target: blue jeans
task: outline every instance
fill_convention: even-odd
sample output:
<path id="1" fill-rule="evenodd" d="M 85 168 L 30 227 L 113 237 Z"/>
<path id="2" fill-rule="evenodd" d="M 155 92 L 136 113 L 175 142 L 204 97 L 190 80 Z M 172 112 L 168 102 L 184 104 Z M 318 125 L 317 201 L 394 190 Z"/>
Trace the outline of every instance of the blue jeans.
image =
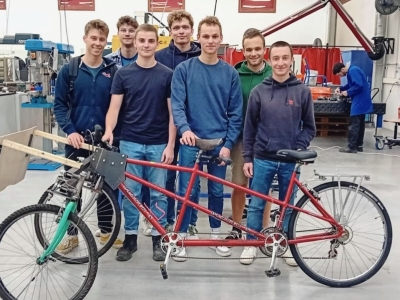
<path id="1" fill-rule="evenodd" d="M 157 162 L 161 161 L 162 154 L 167 144 L 155 145 L 145 145 L 124 141 L 120 141 L 120 152 L 126 154 L 129 158 Z M 158 168 L 141 166 L 132 164 L 128 164 L 126 168 L 127 172 L 142 178 L 146 175 L 148 181 L 165 189 L 165 187 L 167 176 L 167 170 Z M 166 220 L 167 200 L 165 195 L 153 189 L 150 189 L 150 208 L 152 212 L 157 218 L 160 224 L 164 227 L 166 226 Z M 135 206 L 124 196 L 123 202 L 123 209 L 125 220 L 125 230 L 127 235 L 138 234 L 139 220 L 139 212 Z M 128 189 L 142 202 L 142 185 L 139 183 L 129 179 L 126 179 L 125 183 Z M 152 234 L 154 236 L 160 235 L 153 227 Z"/>
<path id="2" fill-rule="evenodd" d="M 173 225 L 175 221 L 175 207 L 176 199 L 169 197 L 167 197 L 167 224 Z M 176 193 L 176 181 L 177 171 L 171 170 L 167 170 L 167 174 L 166 189 L 167 190 L 172 193 Z M 150 207 L 150 195 L 149 188 L 145 186 L 142 186 L 142 195 L 143 203 Z M 174 158 L 171 165 L 177 165 L 177 159 L 179 151 L 180 143 L 180 138 L 178 135 L 175 142 L 174 154 Z"/>
<path id="3" fill-rule="evenodd" d="M 218 214 L 222 214 L 223 208 L 223 192 L 224 188 L 223 185 L 209 180 L 208 183 L 208 209 Z M 180 148 L 180 157 L 179 161 L 181 166 L 193 167 L 199 149 L 196 147 L 181 145 Z M 226 171 L 226 166 L 219 166 L 214 163 L 208 163 L 207 166 L 208 173 L 222 179 L 225 179 Z M 180 172 L 179 179 L 179 195 L 185 195 L 190 179 L 191 174 L 186 172 Z M 189 224 L 193 220 L 192 215 L 193 209 L 188 206 L 182 221 L 180 232 L 187 232 Z M 200 181 L 199 177 L 196 177 L 194 185 L 190 193 L 190 199 L 197 204 L 199 203 Z M 209 220 L 210 227 L 216 229 L 221 227 L 221 222 L 210 215 Z M 218 155 L 222 146 L 220 146 L 206 153 L 208 155 Z"/>
<path id="4" fill-rule="evenodd" d="M 295 167 L 295 163 L 289 163 L 266 160 L 254 159 L 253 166 L 253 177 L 251 185 L 251 189 L 264 195 L 268 195 L 272 183 L 275 175 L 277 174 L 278 178 L 279 192 L 279 199 L 283 201 L 286 195 L 289 185 L 291 177 Z M 251 201 L 249 205 L 247 219 L 247 227 L 258 232 L 262 231 L 262 225 L 264 210 L 266 203 L 263 199 L 252 196 Z M 292 210 L 288 208 L 286 211 L 283 224 L 284 233 L 288 231 L 288 226 Z M 298 187 L 296 185 L 290 199 L 290 204 L 294 205 L 294 203 Z M 252 235 L 247 233 L 247 239 L 257 239 Z"/>

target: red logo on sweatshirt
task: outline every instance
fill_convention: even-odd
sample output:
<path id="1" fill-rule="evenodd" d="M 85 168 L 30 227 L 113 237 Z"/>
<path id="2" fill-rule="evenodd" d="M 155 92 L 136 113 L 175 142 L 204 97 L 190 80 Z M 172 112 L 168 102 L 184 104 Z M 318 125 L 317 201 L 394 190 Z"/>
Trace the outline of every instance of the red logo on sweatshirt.
<path id="1" fill-rule="evenodd" d="M 294 101 L 290 99 L 288 101 L 289 106 L 290 105 L 294 105 Z"/>
<path id="2" fill-rule="evenodd" d="M 108 78 L 111 78 L 111 74 L 109 73 L 103 72 L 102 75 Z"/>

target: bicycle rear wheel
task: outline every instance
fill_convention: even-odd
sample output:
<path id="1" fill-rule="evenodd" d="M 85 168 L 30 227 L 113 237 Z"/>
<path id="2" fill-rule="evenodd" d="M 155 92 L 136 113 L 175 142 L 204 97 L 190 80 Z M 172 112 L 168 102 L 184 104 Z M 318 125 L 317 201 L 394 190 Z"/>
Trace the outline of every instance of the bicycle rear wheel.
<path id="1" fill-rule="evenodd" d="M 105 216 L 112 217 L 112 227 L 109 229 L 110 233 L 109 239 L 103 244 L 99 238 L 95 239 L 98 251 L 98 256 L 100 257 L 106 253 L 113 245 L 117 238 L 120 230 L 121 222 L 121 210 L 119 207 L 118 201 L 112 189 L 104 183 L 102 189 L 102 193 L 98 194 L 93 188 L 90 182 L 86 182 L 82 190 L 81 199 L 81 211 L 86 211 L 86 213 L 77 213 L 80 218 L 84 221 L 92 233 L 93 236 L 100 226 L 108 228 L 108 221 L 99 221 L 98 216 L 99 212 L 105 212 L 101 215 Z M 50 204 L 64 207 L 65 203 L 65 196 L 57 193 L 56 189 L 52 184 L 45 193 L 41 197 L 38 203 L 41 204 Z M 72 257 L 64 255 L 61 253 L 56 253 L 57 259 L 78 263 L 86 263 L 88 258 L 83 256 L 76 256 L 72 261 Z M 43 232 L 40 218 L 35 218 L 35 229 L 39 240 L 42 244 L 46 243 Z M 75 255 L 79 255 L 79 253 L 75 253 Z"/>
<path id="2" fill-rule="evenodd" d="M 58 206 L 37 204 L 20 209 L 9 216 L 0 225 L 0 297 L 6 300 L 23 299 L 27 296 L 31 299 L 50 299 L 54 297 L 58 299 L 82 299 L 86 296 L 93 284 L 97 273 L 98 263 L 97 248 L 93 236 L 87 226 L 74 214 L 70 214 L 68 219 L 71 225 L 75 227 L 80 234 L 81 240 L 74 251 L 87 251 L 88 264 L 66 264 L 59 261 L 50 256 L 41 263 L 39 258 L 48 245 L 43 246 L 37 239 L 34 229 L 34 217 L 41 214 L 41 219 L 50 222 L 45 228 L 46 240 L 52 241 L 59 225 L 58 221 L 62 215 Z"/>
<path id="3" fill-rule="evenodd" d="M 319 185 L 313 189 L 319 194 L 321 206 L 345 228 L 346 236 L 339 239 L 325 240 L 290 245 L 291 252 L 298 265 L 309 277 L 322 284 L 333 287 L 351 287 L 367 281 L 379 271 L 385 262 L 390 252 L 392 241 L 392 224 L 383 203 L 372 193 L 361 185 L 357 191 L 357 184 L 343 181 L 334 181 Z M 305 235 L 327 233 L 334 229 L 329 223 L 293 209 L 289 227 L 289 240 L 295 239 Z M 308 196 L 304 196 L 298 202 L 295 207 L 320 215 Z"/>

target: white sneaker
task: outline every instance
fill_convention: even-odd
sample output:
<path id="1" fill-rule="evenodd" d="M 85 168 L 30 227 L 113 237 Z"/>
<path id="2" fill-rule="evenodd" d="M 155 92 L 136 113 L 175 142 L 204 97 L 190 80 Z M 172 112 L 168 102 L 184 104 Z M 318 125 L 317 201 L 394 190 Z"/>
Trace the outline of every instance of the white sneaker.
<path id="1" fill-rule="evenodd" d="M 287 265 L 292 267 L 296 267 L 298 266 L 296 262 L 292 256 L 294 256 L 292 254 L 290 248 L 289 248 L 285 254 L 284 256 L 290 256 L 292 257 L 289 258 L 284 258 L 285 261 Z"/>
<path id="2" fill-rule="evenodd" d="M 239 260 L 241 264 L 248 265 L 252 264 L 257 254 L 257 249 L 258 248 L 250 246 L 252 247 L 245 247 L 240 257 L 240 260 Z"/>
<path id="3" fill-rule="evenodd" d="M 152 226 L 152 225 L 141 213 L 140 221 L 141 219 L 141 223 L 143 234 L 143 235 L 147 236 L 151 236 Z"/>
<path id="4" fill-rule="evenodd" d="M 95 235 L 96 237 L 100 237 L 101 235 L 101 230 L 99 229 L 95 231 Z"/>
<path id="5" fill-rule="evenodd" d="M 216 247 L 214 246 L 210 246 L 211 249 L 215 249 L 216 253 L 220 256 L 223 257 L 227 257 L 232 255 L 232 252 L 228 247 L 224 246 L 220 246 Z M 212 234 L 211 235 L 211 239 L 213 240 L 217 240 L 222 239 L 220 235 Z"/>
<path id="6" fill-rule="evenodd" d="M 179 262 L 185 262 L 187 260 L 187 256 L 186 249 L 184 246 L 176 255 L 172 257 L 173 260 Z"/>

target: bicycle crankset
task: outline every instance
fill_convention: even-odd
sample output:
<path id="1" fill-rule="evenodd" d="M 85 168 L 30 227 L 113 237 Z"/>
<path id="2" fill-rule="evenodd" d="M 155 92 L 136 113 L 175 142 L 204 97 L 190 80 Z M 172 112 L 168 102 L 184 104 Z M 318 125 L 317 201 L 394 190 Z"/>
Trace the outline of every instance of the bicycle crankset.
<path id="1" fill-rule="evenodd" d="M 176 244 L 180 241 L 183 241 L 183 238 L 177 233 L 172 232 L 164 235 L 161 239 L 161 248 L 163 251 L 163 252 L 167 254 L 169 248 L 172 248 L 170 254 L 173 255 L 174 255 L 180 252 L 183 247 L 184 246 L 179 246 Z M 183 244 L 184 243 L 180 244 L 183 245 Z"/>
<path id="2" fill-rule="evenodd" d="M 265 228 L 259 232 L 266 236 L 265 245 L 266 246 L 259 247 L 262 253 L 268 257 L 272 257 L 273 253 L 274 246 L 277 247 L 276 252 L 276 257 L 282 257 L 286 252 L 288 248 L 288 244 L 286 235 L 282 232 L 274 227 L 267 227 L 269 228 Z"/>

